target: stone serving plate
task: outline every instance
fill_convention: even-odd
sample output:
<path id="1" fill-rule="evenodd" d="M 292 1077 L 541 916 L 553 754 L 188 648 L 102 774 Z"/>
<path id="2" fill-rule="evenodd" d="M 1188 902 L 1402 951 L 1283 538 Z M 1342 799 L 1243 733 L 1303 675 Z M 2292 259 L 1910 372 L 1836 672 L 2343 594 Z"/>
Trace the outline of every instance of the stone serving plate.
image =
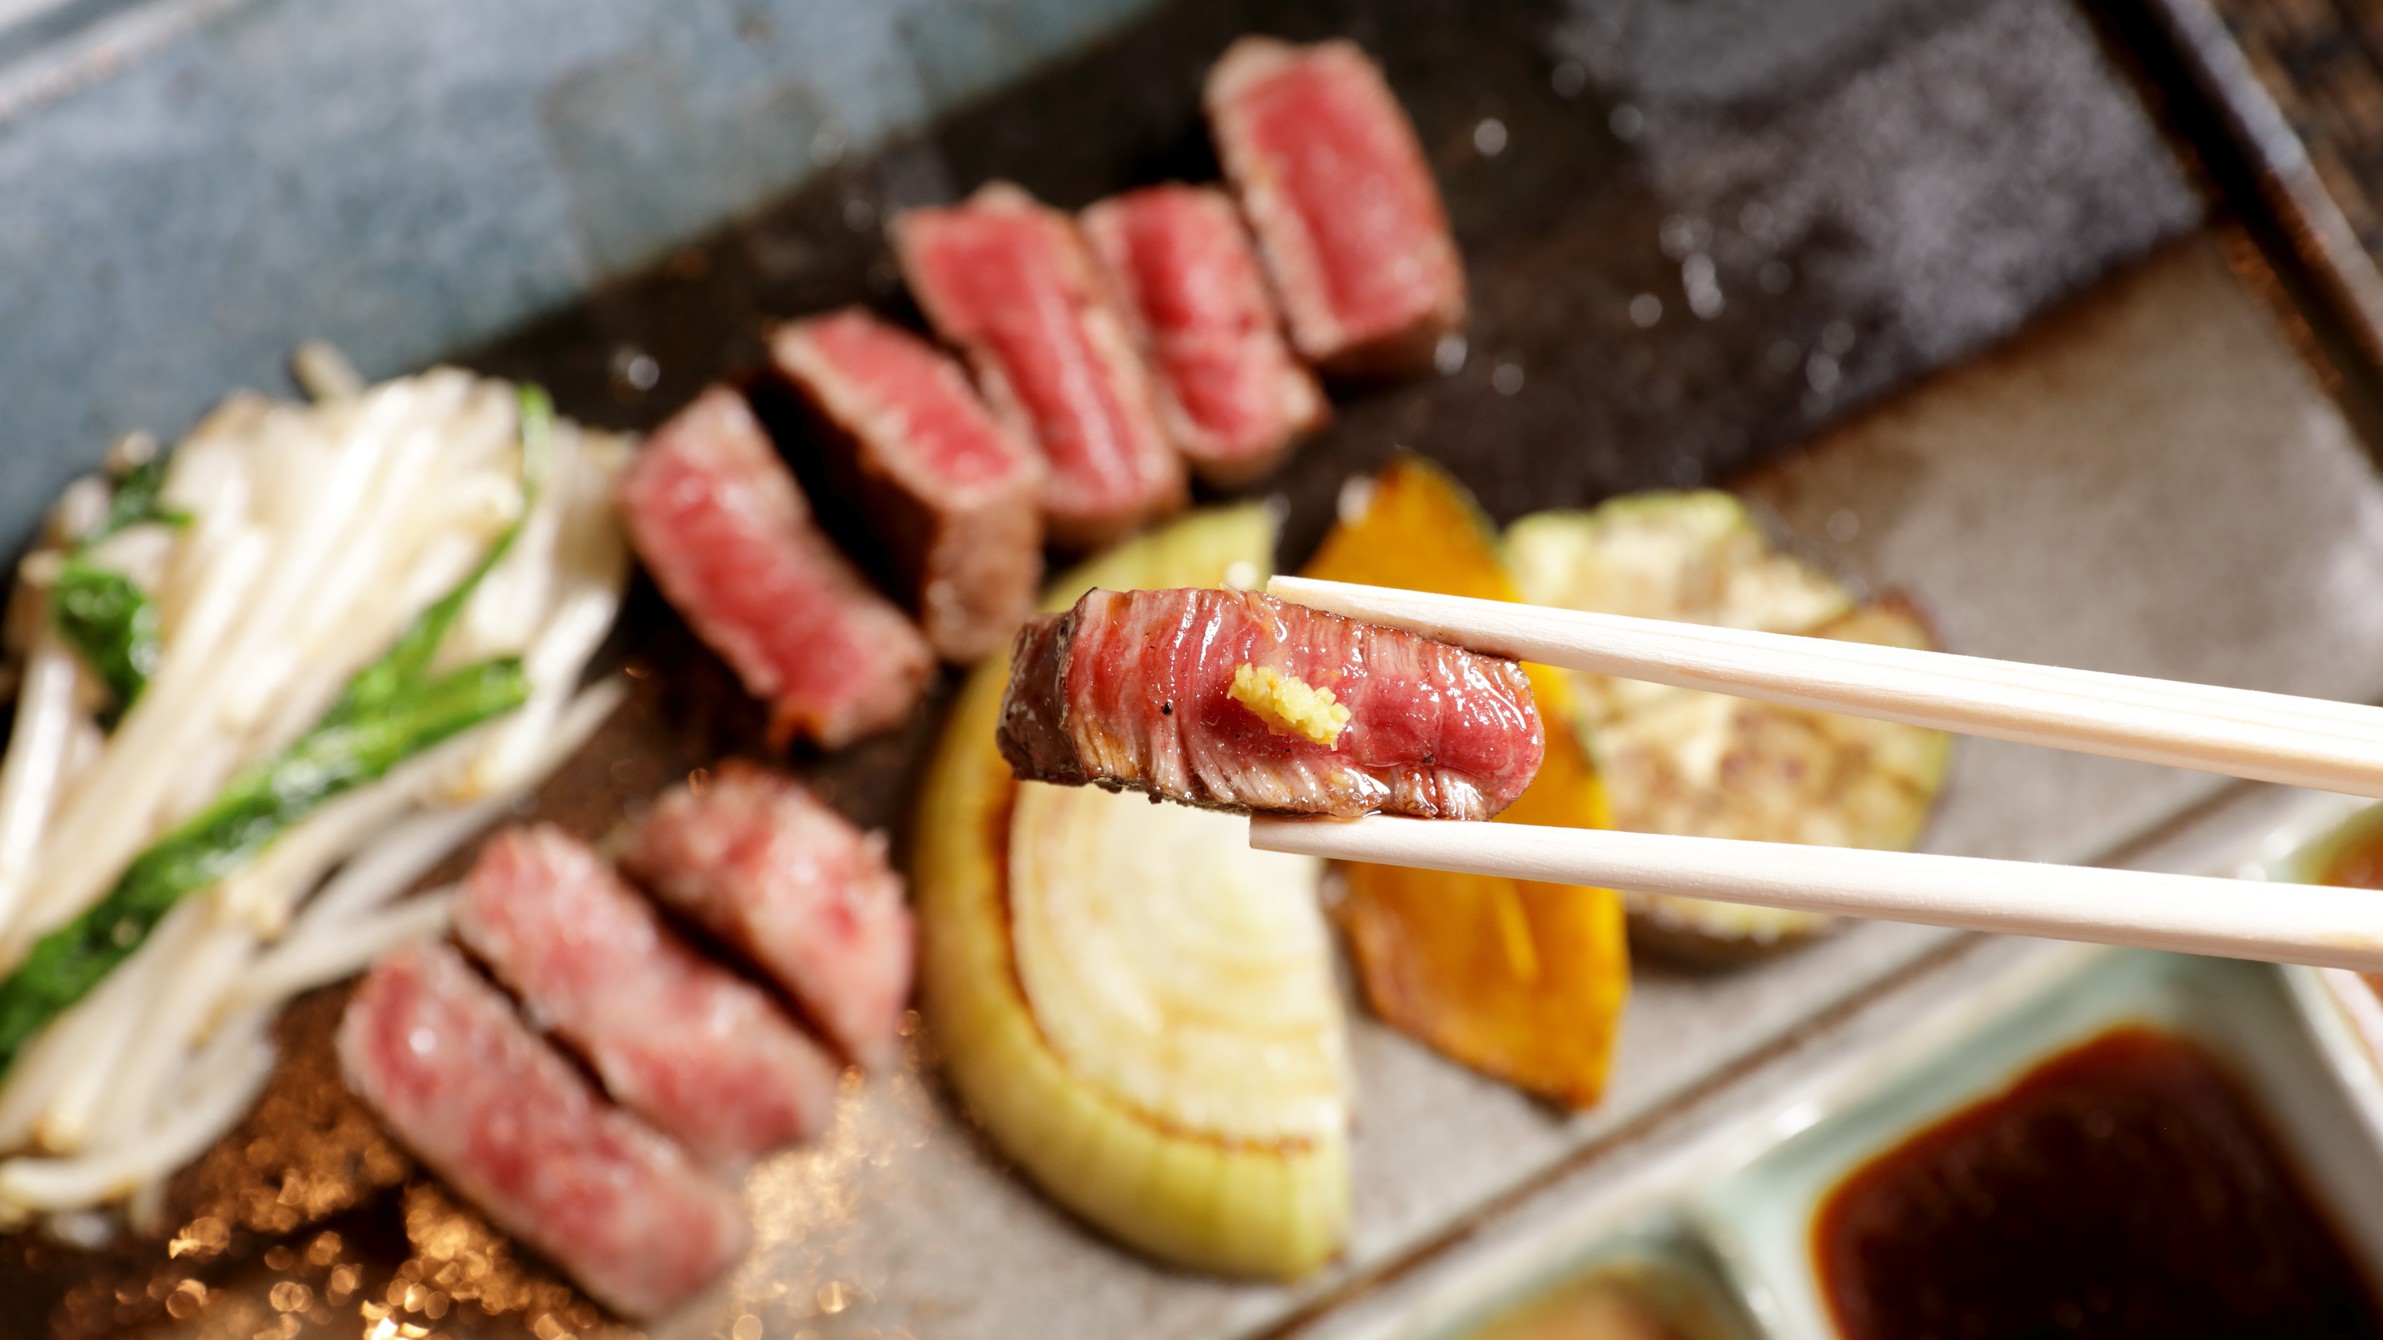
<path id="1" fill-rule="evenodd" d="M 1298 563 L 1330 522 L 1341 482 L 1411 448 L 1449 465 L 1498 520 L 1645 487 L 1721 482 L 1747 495 L 1787 545 L 1870 589 L 1908 589 L 1960 650 L 2344 698 L 2383 694 L 2383 486 L 2275 274 L 2205 194 L 2094 16 L 2057 0 L 1174 0 L 688 0 L 0 0 L 0 539 L 13 537 L 122 430 L 177 431 L 232 387 L 281 385 L 280 362 L 300 339 L 328 337 L 377 377 L 443 358 L 548 384 L 575 417 L 640 430 L 756 357 L 768 322 L 855 301 L 910 318 L 882 240 L 887 215 L 1006 176 L 1069 208 L 1142 182 L 1215 175 L 1196 105 L 1201 70 L 1240 31 L 1356 38 L 1380 56 L 1445 187 L 1476 297 L 1464 359 L 1415 383 L 1343 391 L 1336 424 L 1263 488 L 1290 502 L 1283 560 Z M 1806 1075 L 1858 1058 L 1822 1106 L 1864 1121 L 1919 994 L 1953 1001 L 2000 978 L 2003 949 L 1931 931 L 1865 925 L 1768 964 L 1717 977 L 1642 964 L 1611 1088 L 1589 1113 L 1551 1111 L 1357 1016 L 1356 1230 L 1341 1262 L 1294 1287 L 1235 1284 L 1155 1268 L 1090 1234 L 1015 1179 L 939 1091 L 931 1040 L 851 1097 L 827 1140 L 768 1161 L 747 1183 L 760 1245 L 743 1271 L 661 1334 L 871 1337 L 1414 1335 L 1597 1259 L 1668 1261 L 1789 1325 L 1794 1283 L 1696 1197 L 1740 1165 L 1791 1186 L 1772 1128 L 1713 1163 L 1703 1135 L 1799 1112 Z M 0 1318 L 74 1338 L 174 1323 L 193 1335 L 363 1331 L 362 1303 L 400 1300 L 399 1323 L 452 1336 L 607 1329 L 542 1267 L 488 1240 L 344 1098 L 322 1042 L 341 1000 L 329 992 L 291 1012 L 283 1070 L 254 1121 L 184 1179 L 177 1238 L 82 1254 L 23 1237 L 0 1240 Z M 1929 843 L 1938 850 L 2065 861 L 2119 859 L 2230 795 L 2209 779 L 1985 743 L 1962 750 Z M 689 769 L 762 748 L 759 722 L 724 670 L 641 588 L 615 651 L 643 675 L 632 703 L 534 809 L 591 837 Z M 900 731 L 834 757 L 793 760 L 834 805 L 899 837 L 942 693 Z M 441 1283 L 456 1256 L 484 1274 Z"/>

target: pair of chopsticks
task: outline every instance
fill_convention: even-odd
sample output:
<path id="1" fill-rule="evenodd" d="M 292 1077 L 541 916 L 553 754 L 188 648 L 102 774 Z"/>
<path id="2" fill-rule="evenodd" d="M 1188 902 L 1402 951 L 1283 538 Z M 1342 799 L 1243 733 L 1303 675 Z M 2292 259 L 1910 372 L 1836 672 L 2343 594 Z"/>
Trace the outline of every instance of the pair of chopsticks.
<path id="1" fill-rule="evenodd" d="M 1806 637 L 1537 607 L 1280 576 L 1267 589 L 1284 600 L 1520 660 L 1924 727 L 2383 799 L 2383 709 L 2277 694 Z M 1340 859 L 1697 897 L 1807 911 L 2383 973 L 2383 892 L 2000 860 L 1606 831 L 1371 817 L 1353 822 L 1252 818 L 1252 847 Z"/>

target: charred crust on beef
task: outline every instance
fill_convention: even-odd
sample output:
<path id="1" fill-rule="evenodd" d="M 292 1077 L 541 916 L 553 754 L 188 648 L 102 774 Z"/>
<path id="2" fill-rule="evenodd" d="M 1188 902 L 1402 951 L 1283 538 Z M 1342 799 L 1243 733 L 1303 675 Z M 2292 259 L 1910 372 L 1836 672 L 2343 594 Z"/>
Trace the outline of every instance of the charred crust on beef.
<path id="1" fill-rule="evenodd" d="M 1012 669 L 997 736 L 1003 757 L 1018 775 L 1060 784 L 1083 784 L 1091 779 L 1066 728 L 1067 663 L 1077 614 L 1071 612 L 1034 619 L 1020 629 L 1013 644 Z"/>

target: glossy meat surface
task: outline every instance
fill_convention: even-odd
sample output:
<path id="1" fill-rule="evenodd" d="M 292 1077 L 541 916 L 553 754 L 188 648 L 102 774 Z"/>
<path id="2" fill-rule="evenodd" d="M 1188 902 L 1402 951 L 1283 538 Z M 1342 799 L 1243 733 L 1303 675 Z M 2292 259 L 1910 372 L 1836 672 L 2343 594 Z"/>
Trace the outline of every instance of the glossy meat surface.
<path id="1" fill-rule="evenodd" d="M 618 490 L 623 517 L 634 546 L 665 595 L 695 629 L 736 670 L 750 693 L 771 703 L 773 739 L 802 734 L 830 748 L 891 724 L 908 713 L 933 669 L 934 657 L 910 620 L 873 588 L 817 527 L 799 488 L 740 394 L 715 386 L 658 429 L 625 472 Z"/>
<path id="2" fill-rule="evenodd" d="M 1170 184 L 1138 190 L 1097 203 L 1083 212 L 1080 224 L 1118 295 L 1158 383 L 1161 411 L 1176 442 L 1203 477 L 1226 484 L 1253 479 L 1275 467 L 1296 436 L 1315 428 L 1326 415 L 1326 403 L 1313 377 L 1290 353 L 1254 252 L 1232 200 L 1215 189 Z"/>
<path id="3" fill-rule="evenodd" d="M 732 1167 L 819 1133 L 832 1117 L 840 1068 L 760 990 L 702 955 L 661 923 L 653 908 L 584 844 L 551 826 L 501 832 L 484 850 L 466 879 L 454 915 L 461 941 L 524 1001 L 530 1013 L 587 1060 L 616 1100 L 700 1155 Z"/>
<path id="4" fill-rule="evenodd" d="M 970 662 L 999 649 L 1031 610 L 1041 574 L 1040 459 L 1025 442 L 995 420 L 957 363 L 921 340 L 856 308 L 779 327 L 770 339 L 773 370 L 802 398 L 815 424 L 830 478 L 861 503 L 875 535 L 905 580 L 922 629 L 937 652 L 951 661 Z"/>
<path id="5" fill-rule="evenodd" d="M 1428 366 L 1439 338 L 1462 327 L 1466 306 L 1465 279 L 1439 192 L 1410 123 L 1374 63 L 1353 42 L 1335 41 L 1304 47 L 1252 36 L 1234 43 L 1210 74 L 1205 101 L 1221 159 L 1257 237 L 1300 354 L 1329 370 L 1358 373 L 1414 371 Z"/>
<path id="6" fill-rule="evenodd" d="M 1541 722 L 1521 667 L 1405 632 L 1369 625 L 1242 591 L 1190 589 L 1089 593 L 1068 613 L 1037 620 L 1020 633 L 1001 725 L 1003 752 L 1021 778 L 1139 790 L 1196 805 L 1248 811 L 1349 816 L 1378 812 L 1437 818 L 1489 819 L 1515 799 L 1535 774 L 1545 749 Z M 1350 717 L 1330 746 L 1272 727 L 1230 693 L 1235 670 L 1246 663 L 1331 691 Z"/>
<path id="7" fill-rule="evenodd" d="M 994 182 L 957 206 L 910 210 L 895 221 L 895 241 L 910 288 L 940 335 L 967 353 L 989 402 L 1038 447 L 1044 461 L 1043 508 L 1047 532 L 1063 544 L 1086 546 L 1121 536 L 1186 501 L 1184 471 L 1159 421 L 1149 378 L 1072 219 L 1039 205 L 1014 186 Z"/>
<path id="8" fill-rule="evenodd" d="M 694 1162 L 681 1148 L 611 1104 L 517 1017 L 511 1004 L 443 943 L 422 942 L 393 951 L 376 965 L 345 1010 L 337 1045 L 349 1083 L 414 1153 L 507 1230 L 553 1261 L 596 1298 L 629 1317 L 651 1318 L 672 1311 L 726 1273 L 742 1256 L 749 1232 L 738 1193 Z"/>
<path id="9" fill-rule="evenodd" d="M 671 906 L 736 949 L 783 987 L 830 1037 L 857 1059 L 876 1067 L 890 1062 L 898 1048 L 898 1027 L 913 977 L 915 933 L 900 877 L 889 867 L 883 834 L 861 832 L 789 776 L 731 761 L 702 788 L 673 790 L 636 829 L 623 855 L 624 866 Z"/>

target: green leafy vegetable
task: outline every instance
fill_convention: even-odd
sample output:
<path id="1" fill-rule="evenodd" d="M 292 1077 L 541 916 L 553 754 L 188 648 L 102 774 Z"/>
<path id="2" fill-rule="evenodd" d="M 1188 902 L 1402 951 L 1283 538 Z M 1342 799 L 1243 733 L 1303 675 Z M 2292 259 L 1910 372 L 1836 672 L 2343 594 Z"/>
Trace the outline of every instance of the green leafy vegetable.
<path id="1" fill-rule="evenodd" d="M 213 802 L 140 853 L 96 906 L 40 939 L 19 966 L 0 982 L 0 1075 L 30 1040 L 128 958 L 181 898 L 216 885 L 255 858 L 322 803 L 357 786 L 377 780 L 410 757 L 520 706 L 530 694 L 527 678 L 516 656 L 477 662 L 434 677 L 429 670 L 439 646 L 475 590 L 510 548 L 535 499 L 552 431 L 552 404 L 539 388 L 523 387 L 520 398 L 524 508 L 471 573 L 415 619 L 383 655 L 357 672 L 316 725 L 287 748 L 239 774 Z"/>
<path id="2" fill-rule="evenodd" d="M 118 714 L 130 706 L 145 686 L 161 655 L 157 610 L 144 592 L 129 577 L 76 555 L 63 565 L 48 594 L 53 620 L 61 636 L 110 691 Z"/>
<path id="3" fill-rule="evenodd" d="M 444 637 L 481 581 L 507 555 L 541 490 L 551 443 L 554 408 L 544 389 L 527 384 L 518 391 L 523 503 L 521 513 L 497 538 L 477 566 L 451 591 L 423 611 L 379 660 L 359 671 L 326 715 L 325 722 L 344 720 L 382 707 L 425 674 Z"/>
<path id="4" fill-rule="evenodd" d="M 167 471 L 167 458 L 159 453 L 135 468 L 118 481 L 103 519 L 73 545 L 50 593 L 51 618 L 63 640 L 107 687 L 113 701 L 104 723 L 112 726 L 140 695 L 161 654 L 158 615 L 147 594 L 125 575 L 92 562 L 86 557 L 94 545 L 134 525 L 154 523 L 178 526 L 187 523 L 187 513 L 161 506 L 160 498 Z"/>
<path id="5" fill-rule="evenodd" d="M 527 698 L 528 684 L 517 659 L 507 658 L 466 666 L 402 696 L 386 710 L 352 722 L 320 725 L 280 754 L 238 776 L 214 802 L 140 854 L 98 905 L 39 940 L 26 958 L 0 985 L 0 1074 L 40 1030 L 96 987 L 105 976 L 133 953 L 181 898 L 216 884 L 242 867 L 325 800 L 383 776 L 397 764 L 451 737 L 512 710 Z"/>
<path id="6" fill-rule="evenodd" d="M 160 499 L 167 476 L 169 457 L 161 451 L 134 468 L 118 481 L 111 496 L 108 511 L 94 529 L 82 538 L 78 547 L 85 548 L 137 524 L 156 523 L 178 526 L 188 522 L 188 513 L 161 505 Z"/>

